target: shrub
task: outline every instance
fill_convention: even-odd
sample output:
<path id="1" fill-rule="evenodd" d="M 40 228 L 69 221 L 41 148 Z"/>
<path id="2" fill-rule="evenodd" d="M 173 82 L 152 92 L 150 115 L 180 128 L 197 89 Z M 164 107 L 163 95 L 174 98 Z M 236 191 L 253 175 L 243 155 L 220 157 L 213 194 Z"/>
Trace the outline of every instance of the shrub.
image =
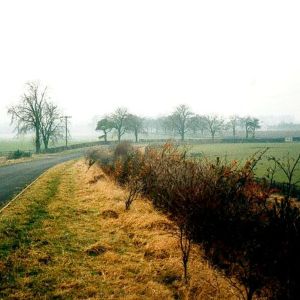
<path id="1" fill-rule="evenodd" d="M 33 154 L 29 151 L 25 151 L 17 150 L 13 152 L 11 152 L 8 154 L 7 159 L 17 159 L 25 157 L 31 157 L 32 155 Z"/>
<path id="2" fill-rule="evenodd" d="M 267 185 L 258 183 L 255 179 L 253 169 L 265 151 L 258 153 L 252 157 L 243 165 L 238 165 L 237 162 L 225 163 L 219 160 L 213 161 L 202 158 L 198 160 L 188 157 L 186 153 L 169 143 L 160 148 L 147 147 L 144 154 L 126 146 L 123 150 L 114 154 L 114 162 L 111 173 L 119 184 L 129 189 L 129 195 L 126 204 L 129 208 L 136 194 L 141 193 L 152 201 L 154 206 L 167 214 L 177 224 L 179 233 L 179 243 L 182 254 L 185 280 L 187 280 L 187 268 L 191 242 L 201 244 L 209 261 L 228 275 L 233 285 L 249 300 L 255 295 L 275 299 L 296 299 L 299 294 L 300 278 L 300 263 L 298 256 L 300 249 L 300 210 L 287 198 L 282 201 L 276 201 L 269 199 L 272 191 Z"/>
<path id="3" fill-rule="evenodd" d="M 86 152 L 85 157 L 87 163 L 89 167 L 96 163 L 104 167 L 106 167 L 112 164 L 113 162 L 113 153 L 107 149 L 103 148 L 92 148 Z"/>
<path id="4" fill-rule="evenodd" d="M 114 153 L 114 159 L 116 160 L 120 158 L 125 158 L 134 150 L 130 142 L 126 141 L 123 141 L 116 146 L 113 151 Z"/>

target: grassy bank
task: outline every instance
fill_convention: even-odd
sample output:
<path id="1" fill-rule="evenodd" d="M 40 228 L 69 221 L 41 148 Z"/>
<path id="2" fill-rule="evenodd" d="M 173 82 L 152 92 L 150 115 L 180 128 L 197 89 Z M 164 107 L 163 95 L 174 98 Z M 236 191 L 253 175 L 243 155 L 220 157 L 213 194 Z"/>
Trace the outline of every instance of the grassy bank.
<path id="1" fill-rule="evenodd" d="M 9 206 L 0 216 L 0 298 L 27 299 L 37 298 L 74 299 L 78 298 L 113 299 L 192 299 L 237 299 L 236 292 L 223 276 L 210 267 L 204 259 L 199 259 L 198 248 L 193 248 L 190 264 L 190 282 L 186 286 L 181 278 L 182 272 L 180 251 L 177 245 L 178 241 L 173 224 L 164 216 L 155 211 L 148 202 L 137 200 L 130 211 L 124 212 L 125 192 L 104 176 L 96 166 L 88 170 L 83 161 L 69 162 L 51 169 L 20 198 Z"/>

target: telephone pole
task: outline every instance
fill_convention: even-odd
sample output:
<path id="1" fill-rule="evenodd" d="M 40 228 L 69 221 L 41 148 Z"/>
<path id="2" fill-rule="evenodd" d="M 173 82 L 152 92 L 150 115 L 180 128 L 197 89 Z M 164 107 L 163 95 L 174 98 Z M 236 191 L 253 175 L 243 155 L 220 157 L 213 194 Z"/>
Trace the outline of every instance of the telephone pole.
<path id="1" fill-rule="evenodd" d="M 68 119 L 73 117 L 70 116 L 63 116 L 60 118 L 65 120 L 65 145 L 67 149 L 68 146 Z"/>

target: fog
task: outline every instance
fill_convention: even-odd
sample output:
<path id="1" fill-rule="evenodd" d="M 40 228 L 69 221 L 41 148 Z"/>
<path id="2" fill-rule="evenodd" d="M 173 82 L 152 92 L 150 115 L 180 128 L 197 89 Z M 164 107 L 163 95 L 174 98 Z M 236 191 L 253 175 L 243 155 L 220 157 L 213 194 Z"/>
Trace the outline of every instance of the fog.
<path id="1" fill-rule="evenodd" d="M 2 134 L 11 131 L 6 109 L 20 99 L 26 81 L 37 80 L 48 86 L 51 99 L 60 106 L 64 113 L 72 116 L 72 124 L 80 131 L 93 130 L 93 116 L 109 113 L 119 106 L 128 108 L 130 112 L 144 116 L 152 116 L 170 113 L 178 104 L 185 103 L 196 113 L 204 114 L 208 113 L 265 116 L 275 122 L 288 115 L 288 121 L 300 122 L 299 100 L 300 96 L 300 55 L 299 32 L 300 24 L 298 3 L 282 1 L 96 1 L 2 1 L 0 5 L 0 81 L 0 124 Z"/>

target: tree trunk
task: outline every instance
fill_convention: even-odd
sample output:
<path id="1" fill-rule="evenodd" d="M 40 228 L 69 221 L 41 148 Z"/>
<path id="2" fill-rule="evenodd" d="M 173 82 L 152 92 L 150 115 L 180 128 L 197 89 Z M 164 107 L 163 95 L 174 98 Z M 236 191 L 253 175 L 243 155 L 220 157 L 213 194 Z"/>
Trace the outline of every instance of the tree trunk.
<path id="1" fill-rule="evenodd" d="M 118 142 L 122 141 L 121 140 L 121 132 L 118 128 Z"/>
<path id="2" fill-rule="evenodd" d="M 43 143 L 44 141 L 44 146 L 46 152 L 48 149 L 49 140 L 45 139 L 44 139 Z"/>
<path id="3" fill-rule="evenodd" d="M 234 126 L 233 128 L 233 133 L 234 143 L 236 140 L 236 131 Z"/>
<path id="4" fill-rule="evenodd" d="M 253 289 L 249 289 L 247 292 L 247 300 L 252 300 L 252 299 L 254 295 L 254 290 Z"/>
<path id="5" fill-rule="evenodd" d="M 104 131 L 104 138 L 105 144 L 107 141 L 107 133 L 108 132 Z"/>
<path id="6" fill-rule="evenodd" d="M 184 141 L 185 135 L 184 131 L 182 131 L 181 134 L 181 141 Z"/>
<path id="7" fill-rule="evenodd" d="M 40 130 L 38 126 L 36 126 L 36 134 L 35 141 L 36 153 L 40 153 L 41 148 L 40 135 Z"/>
<path id="8" fill-rule="evenodd" d="M 138 131 L 139 130 L 135 129 L 135 141 L 137 144 L 138 140 Z"/>

